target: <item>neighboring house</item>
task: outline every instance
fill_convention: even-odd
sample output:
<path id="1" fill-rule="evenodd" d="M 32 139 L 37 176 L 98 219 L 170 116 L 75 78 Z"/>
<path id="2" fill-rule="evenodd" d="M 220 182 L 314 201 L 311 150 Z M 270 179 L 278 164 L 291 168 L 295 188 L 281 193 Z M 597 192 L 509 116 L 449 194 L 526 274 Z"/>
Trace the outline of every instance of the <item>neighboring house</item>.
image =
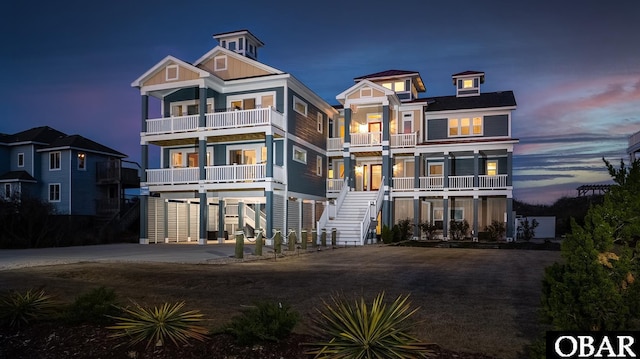
<path id="1" fill-rule="evenodd" d="M 138 178 L 136 169 L 122 168 L 122 161 L 126 155 L 79 135 L 67 135 L 50 127 L 45 126 L 34 128 L 14 134 L 0 134 L 0 183 L 2 187 L 1 198 L 23 199 L 27 197 L 37 198 L 52 205 L 56 214 L 78 216 L 102 216 L 109 217 L 119 213 L 125 188 L 138 187 Z"/>
<path id="2" fill-rule="evenodd" d="M 407 217 L 415 224 L 431 222 L 439 226 L 446 239 L 450 220 L 468 220 L 475 236 L 494 220 L 507 224 L 507 237 L 514 237 L 512 210 L 512 152 L 517 140 L 511 137 L 511 113 L 517 106 L 512 92 L 480 93 L 485 73 L 470 71 L 453 75 L 456 95 L 419 99 L 426 90 L 419 72 L 391 70 L 356 78 L 354 85 L 337 96 L 340 105 L 331 106 L 290 74 L 258 62 L 257 51 L 264 44 L 247 30 L 213 35 L 220 44 L 192 63 L 168 56 L 131 83 L 141 94 L 142 193 L 151 194 L 141 198 L 141 243 L 198 240 L 199 244 L 238 230 L 265 229 L 269 239 L 277 229 L 283 233 L 314 229 L 319 232 L 336 230 L 339 244 L 364 244 L 374 227 L 390 226 Z M 149 146 L 156 146 L 160 151 L 159 168 L 149 168 Z M 156 98 L 158 118 L 149 116 L 150 97 Z"/>
<path id="3" fill-rule="evenodd" d="M 640 130 L 629 137 L 628 141 L 628 145 L 627 152 L 629 156 L 630 161 L 632 162 L 640 158 L 636 155 L 640 152 Z"/>

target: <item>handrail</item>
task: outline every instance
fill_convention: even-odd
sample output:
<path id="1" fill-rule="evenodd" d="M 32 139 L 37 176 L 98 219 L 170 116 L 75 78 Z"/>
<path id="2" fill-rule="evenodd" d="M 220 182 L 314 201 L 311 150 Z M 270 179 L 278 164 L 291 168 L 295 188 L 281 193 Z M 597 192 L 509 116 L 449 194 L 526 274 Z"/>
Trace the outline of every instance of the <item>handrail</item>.
<path id="1" fill-rule="evenodd" d="M 344 200 L 348 191 L 349 191 L 349 187 L 348 183 L 349 179 L 347 176 L 344 180 L 342 188 L 336 200 L 335 209 L 336 207 L 336 213 L 340 206 Z M 330 207 L 331 206 L 327 205 L 322 214 L 320 218 L 317 222 L 316 229 L 319 231 L 326 226 L 328 220 Z"/>
<path id="2" fill-rule="evenodd" d="M 365 212 L 364 217 L 360 224 L 360 241 L 361 245 L 364 245 L 364 241 L 369 229 L 371 222 L 371 206 L 369 203 Z M 384 194 L 384 186 L 380 186 L 378 190 L 375 202 L 375 212 L 376 218 L 379 211 L 381 207 Z M 385 179 L 383 175 L 381 183 L 384 183 Z"/>

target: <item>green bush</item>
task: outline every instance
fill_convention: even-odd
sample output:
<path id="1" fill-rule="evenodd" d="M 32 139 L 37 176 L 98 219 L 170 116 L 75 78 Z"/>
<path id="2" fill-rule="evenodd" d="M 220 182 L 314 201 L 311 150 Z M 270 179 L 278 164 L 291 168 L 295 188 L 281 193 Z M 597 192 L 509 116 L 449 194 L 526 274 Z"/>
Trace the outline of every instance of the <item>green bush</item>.
<path id="1" fill-rule="evenodd" d="M 29 324 L 36 321 L 41 321 L 50 319 L 56 315 L 59 308 L 58 303 L 54 301 L 52 297 L 44 292 L 44 290 L 37 291 L 33 290 L 29 290 L 23 294 L 15 291 L 0 298 L 0 323 L 12 327 L 16 327 Z"/>
<path id="2" fill-rule="evenodd" d="M 438 229 L 438 226 L 431 222 L 424 222 L 420 223 L 420 228 L 422 232 L 423 233 L 424 233 L 427 239 L 430 240 L 434 239 Z"/>
<path id="3" fill-rule="evenodd" d="M 490 240 L 493 241 L 497 241 L 503 239 L 504 236 L 506 232 L 506 227 L 504 222 L 493 220 L 491 224 L 485 228 L 485 230 L 488 234 Z"/>
<path id="4" fill-rule="evenodd" d="M 449 234 L 453 240 L 463 240 L 466 236 L 469 230 L 470 226 L 467 220 L 457 221 L 452 219 L 449 224 Z"/>
<path id="5" fill-rule="evenodd" d="M 394 233 L 393 229 L 392 229 L 386 225 L 383 225 L 381 231 L 381 236 L 383 243 L 388 244 L 392 243 L 394 238 Z"/>
<path id="6" fill-rule="evenodd" d="M 363 298 L 352 303 L 343 297 L 332 296 L 329 303 L 324 302 L 324 307 L 320 309 L 316 308 L 318 316 L 312 318 L 317 336 L 327 340 L 319 342 L 305 344 L 313 348 L 306 353 L 316 358 L 425 358 L 433 354 L 428 348 L 428 344 L 421 342 L 409 334 L 412 323 L 408 320 L 418 309 L 411 309 L 408 300 L 408 296 L 398 296 L 396 300 L 389 305 L 384 303 L 384 292 L 377 295 L 370 308 Z"/>
<path id="7" fill-rule="evenodd" d="M 207 338 L 208 330 L 196 324 L 203 320 L 203 316 L 200 312 L 195 310 L 189 311 L 180 311 L 185 303 L 181 302 L 172 304 L 165 303 L 160 307 L 154 307 L 153 309 L 145 308 L 134 302 L 132 308 L 119 307 L 128 317 L 113 316 L 112 318 L 118 321 L 115 325 L 106 328 L 118 331 L 110 336 L 114 338 L 128 338 L 129 345 L 134 345 L 143 341 L 147 341 L 147 348 L 153 343 L 157 346 L 162 346 L 169 340 L 177 346 L 179 342 L 186 344 L 191 339 L 203 341 Z"/>
<path id="8" fill-rule="evenodd" d="M 413 237 L 412 222 L 409 218 L 405 219 L 399 220 L 397 224 L 393 226 L 394 236 L 394 242 L 398 242 L 410 239 Z"/>
<path id="9" fill-rule="evenodd" d="M 300 319 L 300 315 L 288 305 L 269 301 L 257 302 L 254 307 L 244 310 L 241 315 L 235 316 L 229 324 L 224 327 L 222 331 L 233 335 L 240 344 L 254 344 L 266 341 L 278 341 L 282 338 L 289 335 Z"/>
<path id="10" fill-rule="evenodd" d="M 68 307 L 65 313 L 65 319 L 71 323 L 83 323 L 87 322 L 101 324 L 107 323 L 110 316 L 119 314 L 119 310 L 117 306 L 117 297 L 114 290 L 101 286 L 77 297 L 73 303 Z"/>

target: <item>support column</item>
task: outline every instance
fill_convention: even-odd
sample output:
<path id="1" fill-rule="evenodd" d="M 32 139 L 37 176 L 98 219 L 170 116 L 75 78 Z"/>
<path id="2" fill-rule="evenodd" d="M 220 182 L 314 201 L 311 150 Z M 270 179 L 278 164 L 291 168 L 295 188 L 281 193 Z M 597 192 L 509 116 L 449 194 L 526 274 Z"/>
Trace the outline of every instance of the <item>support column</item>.
<path id="1" fill-rule="evenodd" d="M 345 178 L 348 178 L 349 180 L 348 184 L 351 189 L 355 188 L 355 174 L 353 169 L 353 165 L 351 161 L 350 150 L 350 139 L 351 117 L 352 113 L 351 108 L 345 107 L 344 114 L 345 112 L 345 127 L 343 145 L 343 158 L 344 164 Z"/>
<path id="2" fill-rule="evenodd" d="M 421 231 L 420 227 L 421 217 L 421 212 L 420 199 L 418 195 L 419 193 L 420 184 L 419 180 L 421 167 L 420 154 L 416 153 L 414 155 L 414 193 L 416 193 L 414 196 L 414 237 L 421 238 Z"/>
<path id="3" fill-rule="evenodd" d="M 506 227 L 506 233 L 507 241 L 512 241 L 515 237 L 514 233 L 514 229 L 513 206 L 513 200 L 511 197 L 507 197 L 506 201 L 506 222 L 507 220 Z"/>
<path id="4" fill-rule="evenodd" d="M 199 203 L 200 201 L 199 210 L 199 238 L 198 242 L 201 246 L 207 243 L 208 213 L 207 196 L 207 192 L 204 186 L 204 182 L 206 179 L 206 146 L 207 142 L 206 137 L 203 136 L 199 138 L 198 160 L 199 172 Z M 200 113 L 201 121 L 204 122 L 204 111 L 207 107 L 203 107 L 201 103 L 200 108 Z M 204 89 L 201 89 L 201 96 Z"/>
<path id="5" fill-rule="evenodd" d="M 393 226 L 393 203 L 390 194 L 392 190 L 392 158 L 389 150 L 390 148 L 390 126 L 389 105 L 387 104 L 382 106 L 382 171 L 384 178 L 383 184 L 384 188 L 384 198 L 382 208 L 382 224 L 392 228 Z"/>
<path id="6" fill-rule="evenodd" d="M 239 201 L 238 204 L 238 227 L 236 230 L 236 232 L 241 231 L 244 233 L 244 205 L 245 205 L 243 201 Z"/>
<path id="7" fill-rule="evenodd" d="M 273 146 L 273 135 L 271 134 L 267 134 L 265 139 L 265 143 L 267 155 L 266 162 L 266 172 L 265 174 L 267 178 L 272 178 L 273 176 L 274 155 Z M 271 235 L 267 235 L 268 238 Z"/>
<path id="8" fill-rule="evenodd" d="M 474 172 L 473 185 L 474 189 L 478 189 L 479 187 L 479 152 L 478 150 L 474 150 Z"/>
<path id="9" fill-rule="evenodd" d="M 168 206 L 168 199 L 163 200 L 164 221 L 164 227 L 163 225 L 164 233 L 164 243 L 168 243 L 169 241 L 169 230 L 168 226 L 169 218 L 168 213 L 169 215 Z"/>
<path id="10" fill-rule="evenodd" d="M 512 186 L 512 180 L 513 160 L 513 153 L 512 151 L 508 151 L 507 154 L 507 171 L 506 173 L 508 174 L 507 179 L 507 186 Z"/>
<path id="11" fill-rule="evenodd" d="M 473 200 L 473 241 L 478 241 L 479 234 L 478 232 L 479 230 L 478 217 L 479 199 L 477 195 L 474 195 Z"/>
<path id="12" fill-rule="evenodd" d="M 413 201 L 414 213 L 414 228 L 413 235 L 418 239 L 422 238 L 421 237 L 420 220 L 421 222 L 420 204 L 420 200 L 417 194 L 416 194 Z"/>
<path id="13" fill-rule="evenodd" d="M 224 241 L 225 215 L 225 210 L 226 212 L 224 199 L 220 198 L 218 204 L 218 243 L 222 244 Z"/>
<path id="14" fill-rule="evenodd" d="M 265 206 L 266 221 L 265 238 L 273 238 L 273 191 L 269 190 L 265 192 L 266 201 Z"/>
<path id="15" fill-rule="evenodd" d="M 207 244 L 207 240 L 208 238 L 207 234 L 208 224 L 208 211 L 207 194 L 205 189 L 201 188 L 199 191 L 199 237 L 198 244 L 202 245 Z"/>
<path id="16" fill-rule="evenodd" d="M 443 158 L 443 188 L 449 188 L 449 183 L 448 179 L 450 168 L 449 152 L 445 152 Z"/>
<path id="17" fill-rule="evenodd" d="M 257 229 L 261 228 L 265 229 L 261 227 L 260 217 L 261 219 L 261 204 L 259 203 L 255 203 L 254 208 L 254 237 L 257 237 Z"/>
<path id="18" fill-rule="evenodd" d="M 443 238 L 444 240 L 448 240 L 449 210 L 448 202 L 449 202 L 448 196 L 444 196 L 443 201 Z"/>
<path id="19" fill-rule="evenodd" d="M 140 199 L 140 223 L 139 244 L 149 244 L 148 231 L 148 191 L 141 192 Z M 148 144 L 145 142 L 141 142 L 141 162 L 140 185 L 146 187 L 147 178 L 148 156 Z M 144 94 L 141 97 L 141 132 L 147 132 L 146 120 L 148 119 L 148 95 Z"/>

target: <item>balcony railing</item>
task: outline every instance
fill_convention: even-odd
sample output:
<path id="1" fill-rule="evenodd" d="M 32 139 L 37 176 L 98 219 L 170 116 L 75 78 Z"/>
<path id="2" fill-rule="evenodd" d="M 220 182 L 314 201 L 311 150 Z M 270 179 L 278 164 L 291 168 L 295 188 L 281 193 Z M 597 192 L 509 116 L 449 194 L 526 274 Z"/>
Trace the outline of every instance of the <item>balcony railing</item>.
<path id="1" fill-rule="evenodd" d="M 382 138 L 381 132 L 373 132 L 369 133 L 351 133 L 351 146 L 357 147 L 360 146 L 380 146 Z M 390 140 L 390 145 L 392 148 L 405 147 L 413 147 L 417 145 L 418 132 L 403 134 L 392 134 Z M 342 137 L 335 137 L 333 138 L 328 138 L 327 143 L 327 151 L 337 151 L 342 150 L 344 141 Z"/>
<path id="2" fill-rule="evenodd" d="M 330 151 L 342 151 L 344 142 L 343 138 L 337 138 L 328 138 L 327 143 L 327 150 Z"/>
<path id="3" fill-rule="evenodd" d="M 507 188 L 507 177 L 509 177 L 505 174 L 503 175 L 496 175 L 492 176 L 486 175 L 479 175 L 479 188 Z"/>
<path id="4" fill-rule="evenodd" d="M 449 183 L 449 188 L 452 189 L 473 189 L 473 180 L 474 176 L 472 175 L 470 176 L 450 176 L 448 177 Z"/>
<path id="5" fill-rule="evenodd" d="M 247 182 L 256 182 L 266 180 L 266 164 L 251 164 L 249 165 L 235 165 L 209 166 L 205 167 L 206 177 L 203 183 L 224 183 Z M 200 176 L 199 168 L 195 167 L 187 168 L 147 169 L 147 185 L 197 184 L 200 182 Z M 284 170 L 279 166 L 274 166 L 273 178 L 279 181 L 283 181 Z"/>
<path id="6" fill-rule="evenodd" d="M 629 137 L 628 143 L 628 147 L 631 148 L 640 144 L 640 131 L 637 132 Z"/>
<path id="7" fill-rule="evenodd" d="M 375 146 L 381 144 L 382 134 L 381 132 L 370 132 L 368 133 L 351 133 L 351 146 Z"/>
<path id="8" fill-rule="evenodd" d="M 344 184 L 344 179 L 340 178 L 338 179 L 327 179 L 327 192 L 339 192 L 341 191 Z"/>
<path id="9" fill-rule="evenodd" d="M 507 174 L 491 176 L 485 175 L 479 175 L 479 189 L 492 189 L 507 188 Z M 419 190 L 443 190 L 444 177 L 440 176 L 429 176 L 427 177 L 419 177 Z M 464 189 L 473 189 L 473 176 L 449 176 L 449 189 L 459 190 Z M 414 177 L 393 177 L 393 191 L 414 191 Z"/>
<path id="10" fill-rule="evenodd" d="M 284 118 L 282 114 L 271 107 L 257 109 L 229 111 L 217 113 L 209 113 L 205 114 L 205 126 L 204 130 L 212 130 L 232 128 L 241 128 L 271 125 L 284 129 Z M 189 132 L 200 130 L 199 125 L 199 115 L 189 115 L 187 116 L 176 116 L 146 120 L 147 128 L 146 135 Z"/>
<path id="11" fill-rule="evenodd" d="M 391 135 L 391 139 L 390 143 L 391 147 L 412 147 L 416 146 L 417 142 L 417 133 L 413 133 L 401 134 L 395 134 Z"/>

